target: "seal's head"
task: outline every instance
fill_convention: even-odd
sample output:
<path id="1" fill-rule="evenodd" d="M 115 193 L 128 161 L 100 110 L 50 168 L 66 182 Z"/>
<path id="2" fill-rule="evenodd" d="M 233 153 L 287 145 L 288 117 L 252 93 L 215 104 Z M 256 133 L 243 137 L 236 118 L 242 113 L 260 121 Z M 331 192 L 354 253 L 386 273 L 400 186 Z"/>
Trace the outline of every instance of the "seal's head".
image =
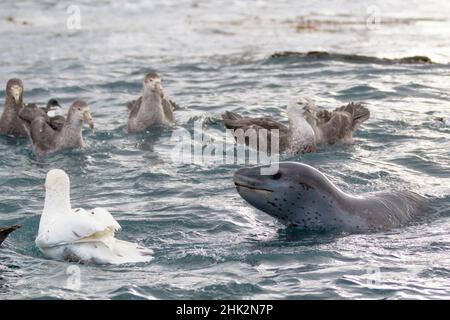
<path id="1" fill-rule="evenodd" d="M 149 72 L 145 77 L 143 83 L 143 87 L 144 93 L 147 92 L 155 92 L 162 96 L 163 98 L 163 89 L 161 83 L 161 79 L 159 75 L 155 72 Z"/>
<path id="2" fill-rule="evenodd" d="M 6 91 L 6 98 L 13 99 L 15 103 L 16 106 L 21 106 L 23 99 L 23 92 L 24 90 L 22 81 L 19 79 L 11 79 L 7 82 Z"/>
<path id="3" fill-rule="evenodd" d="M 88 124 L 90 129 L 94 129 L 94 122 L 91 116 L 90 112 L 90 108 L 88 104 L 84 101 L 82 100 L 76 100 L 69 109 L 68 118 L 69 123 L 80 123 L 80 126 L 83 121 L 87 124 Z"/>
<path id="4" fill-rule="evenodd" d="M 308 165 L 294 162 L 283 162 L 279 164 L 279 171 L 272 175 L 261 175 L 261 167 L 248 168 L 244 168 L 237 171 L 234 176 L 234 180 L 238 193 L 249 203 L 259 209 L 278 219 L 285 224 L 310 227 L 314 224 L 320 227 L 325 219 L 324 212 L 331 212 L 340 198 L 346 196 L 338 189 L 320 172 L 316 169 Z"/>

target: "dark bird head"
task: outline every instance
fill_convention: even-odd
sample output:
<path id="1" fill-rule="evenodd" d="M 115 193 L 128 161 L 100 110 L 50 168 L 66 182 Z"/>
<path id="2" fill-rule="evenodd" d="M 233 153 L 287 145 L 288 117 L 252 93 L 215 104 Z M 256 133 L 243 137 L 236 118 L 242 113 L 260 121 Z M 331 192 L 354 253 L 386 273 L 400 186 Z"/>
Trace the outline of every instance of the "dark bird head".
<path id="1" fill-rule="evenodd" d="M 51 110 L 57 108 L 61 108 L 61 107 L 57 100 L 52 98 L 52 99 L 49 100 L 46 107 L 47 110 Z"/>
<path id="2" fill-rule="evenodd" d="M 149 72 L 145 77 L 143 82 L 143 86 L 144 92 L 155 92 L 159 94 L 163 97 L 163 89 L 161 85 L 161 79 L 159 75 L 155 72 Z"/>
<path id="3" fill-rule="evenodd" d="M 15 103 L 16 106 L 20 106 L 22 105 L 24 88 L 23 87 L 23 82 L 19 79 L 13 78 L 15 79 L 11 79 L 7 82 L 6 91 L 6 99 L 13 99 Z"/>
<path id="4" fill-rule="evenodd" d="M 94 122 L 91 116 L 90 112 L 90 108 L 88 104 L 84 101 L 82 100 L 76 100 L 72 105 L 69 110 L 68 116 L 67 118 L 68 122 L 78 122 L 82 123 L 83 121 L 87 124 L 88 124 L 90 129 L 94 129 Z"/>

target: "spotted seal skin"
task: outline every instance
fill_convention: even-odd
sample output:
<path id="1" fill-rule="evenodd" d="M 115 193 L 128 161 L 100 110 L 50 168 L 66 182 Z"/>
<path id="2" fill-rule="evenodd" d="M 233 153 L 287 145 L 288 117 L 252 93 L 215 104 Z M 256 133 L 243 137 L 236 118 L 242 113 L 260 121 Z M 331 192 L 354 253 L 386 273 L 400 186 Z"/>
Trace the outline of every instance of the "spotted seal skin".
<path id="1" fill-rule="evenodd" d="M 347 232 L 351 233 L 384 230 L 401 227 L 416 219 L 425 217 L 429 213 L 428 200 L 424 197 L 411 191 L 398 191 L 378 192 L 355 196 L 345 193 L 335 186 L 326 176 L 316 169 L 306 164 L 294 162 L 281 162 L 279 166 L 279 171 L 273 175 L 260 175 L 261 167 L 245 168 L 238 170 L 233 177 L 238 193 L 250 204 L 277 219 L 285 225 L 307 230 L 315 230 Z"/>

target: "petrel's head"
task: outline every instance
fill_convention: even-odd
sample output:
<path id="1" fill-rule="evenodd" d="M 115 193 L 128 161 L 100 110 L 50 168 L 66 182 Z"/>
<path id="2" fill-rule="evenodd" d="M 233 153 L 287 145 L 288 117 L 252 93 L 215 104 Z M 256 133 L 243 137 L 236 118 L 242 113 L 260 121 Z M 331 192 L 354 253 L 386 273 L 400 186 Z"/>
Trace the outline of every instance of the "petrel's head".
<path id="1" fill-rule="evenodd" d="M 161 79 L 159 75 L 155 72 L 149 72 L 145 77 L 143 83 L 144 92 L 148 92 L 148 91 L 152 92 L 156 92 L 163 96 L 163 89 L 161 85 Z"/>
<path id="2" fill-rule="evenodd" d="M 91 116 L 90 112 L 90 108 L 88 104 L 84 101 L 82 100 L 76 100 L 72 105 L 69 110 L 68 118 L 69 122 L 75 121 L 84 122 L 89 125 L 90 129 L 94 129 L 94 122 Z"/>
<path id="3" fill-rule="evenodd" d="M 47 104 L 47 109 L 50 110 L 57 108 L 61 108 L 61 107 L 58 101 L 57 100 L 52 98 L 52 99 L 49 100 Z"/>
<path id="4" fill-rule="evenodd" d="M 314 110 L 315 108 L 315 104 L 313 100 L 307 97 L 302 96 L 298 96 L 290 100 L 287 107 L 287 113 L 289 114 L 291 113 L 302 114 L 309 111 L 310 112 Z"/>
<path id="5" fill-rule="evenodd" d="M 12 97 L 14 100 L 16 105 L 20 105 L 23 100 L 23 84 L 21 80 L 19 79 L 13 78 L 15 79 L 11 79 L 7 82 L 6 91 L 6 97 Z"/>
<path id="6" fill-rule="evenodd" d="M 287 107 L 287 111 L 288 117 L 290 122 L 295 122 L 302 121 L 306 120 L 311 126 L 316 126 L 316 119 L 315 115 L 316 111 L 316 107 L 315 102 L 311 99 L 307 97 L 302 96 L 298 96 L 290 100 Z"/>
<path id="7" fill-rule="evenodd" d="M 48 117 L 52 118 L 58 116 L 62 115 L 62 108 L 58 102 L 57 100 L 52 98 L 52 99 L 49 100 L 46 106 L 45 110 L 47 113 Z"/>

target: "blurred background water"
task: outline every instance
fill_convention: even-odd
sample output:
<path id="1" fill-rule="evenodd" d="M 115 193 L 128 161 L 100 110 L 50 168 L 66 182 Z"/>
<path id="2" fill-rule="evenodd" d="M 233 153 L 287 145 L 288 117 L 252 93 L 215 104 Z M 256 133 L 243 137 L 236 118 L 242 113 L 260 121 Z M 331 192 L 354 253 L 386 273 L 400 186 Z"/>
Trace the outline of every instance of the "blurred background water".
<path id="1" fill-rule="evenodd" d="M 23 224 L 23 228 L 10 236 L 0 251 L 0 298 L 167 299 L 300 298 L 448 298 L 450 294 L 450 129 L 431 121 L 433 116 L 450 116 L 450 42 L 450 3 L 446 1 L 349 1 L 202 1 L 198 0 L 132 1 L 123 4 L 116 1 L 1 1 L 0 5 L 0 100 L 4 100 L 4 87 L 9 78 L 20 77 L 25 83 L 25 101 L 44 103 L 53 96 L 66 108 L 78 97 L 90 103 L 97 129 L 85 132 L 86 149 L 60 153 L 44 158 L 34 157 L 27 142 L 0 137 L 0 225 Z M 321 147 L 318 153 L 295 157 L 283 156 L 283 160 L 302 161 L 318 167 L 344 190 L 355 193 L 391 189 L 408 189 L 432 196 L 435 214 L 424 223 L 382 233 L 350 235 L 313 234 L 286 229 L 272 218 L 246 204 L 235 191 L 231 177 L 239 165 L 183 165 L 171 161 L 171 132 L 182 127 L 193 133 L 193 123 L 200 119 L 211 136 L 223 130 L 215 120 L 227 109 L 250 115 L 271 115 L 282 121 L 287 100 L 297 94 L 314 97 L 319 105 L 331 109 L 353 100 L 369 104 L 373 117 L 357 132 L 355 145 Z M 138 242 L 155 250 L 155 259 L 149 264 L 114 266 L 80 266 L 81 278 L 79 291 L 68 285 L 68 263 L 49 261 L 33 245 L 44 200 L 43 181 L 48 170 L 57 167 L 68 171 L 72 182 L 72 200 L 74 207 L 107 207 L 124 227 L 118 238 Z M 155 130 L 139 135 L 126 134 L 126 102 L 139 95 L 144 74 L 151 69 L 161 73 L 166 94 L 180 105 L 175 128 Z M 337 57 L 314 58 L 308 57 L 269 58 L 274 52 L 315 50 L 391 58 L 425 54 L 437 64 L 397 64 L 368 59 L 351 61 Z M 80 29 L 73 29 L 71 17 L 80 10 Z"/>

